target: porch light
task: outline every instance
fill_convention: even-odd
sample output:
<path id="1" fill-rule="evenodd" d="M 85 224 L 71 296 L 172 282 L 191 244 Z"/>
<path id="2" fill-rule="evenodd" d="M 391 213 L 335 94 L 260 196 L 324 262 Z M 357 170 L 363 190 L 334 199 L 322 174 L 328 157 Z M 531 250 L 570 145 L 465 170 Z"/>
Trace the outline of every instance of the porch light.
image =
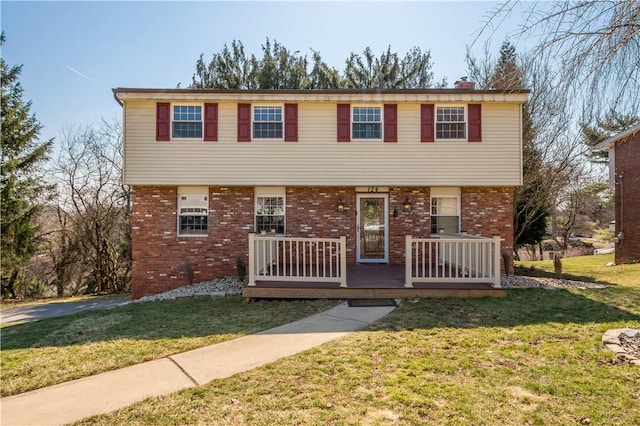
<path id="1" fill-rule="evenodd" d="M 345 207 L 345 203 L 340 199 L 337 204 L 336 207 L 336 212 L 341 213 L 344 211 Z"/>
<path id="2" fill-rule="evenodd" d="M 403 210 L 406 214 L 407 213 L 411 212 L 411 202 L 408 197 L 406 197 L 404 202 L 403 203 Z"/>

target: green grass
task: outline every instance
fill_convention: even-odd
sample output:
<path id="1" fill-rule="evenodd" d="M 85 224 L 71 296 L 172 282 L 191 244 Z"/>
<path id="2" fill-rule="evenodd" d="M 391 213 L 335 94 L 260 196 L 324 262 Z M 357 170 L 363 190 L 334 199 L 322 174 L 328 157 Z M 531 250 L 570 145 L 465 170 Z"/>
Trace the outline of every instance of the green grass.
<path id="1" fill-rule="evenodd" d="M 425 299 L 414 303 L 406 302 L 372 327 L 275 363 L 202 386 L 147 400 L 109 414 L 89 418 L 77 423 L 83 425 L 165 425 L 188 424 L 228 425 L 368 425 L 581 425 L 640 425 L 640 368 L 619 362 L 601 343 L 602 334 L 608 329 L 625 327 L 640 328 L 640 283 L 627 280 L 627 266 L 606 268 L 610 276 L 617 267 L 625 270 L 614 279 L 602 276 L 599 267 L 590 279 L 614 284 L 605 289 L 542 290 L 534 289 L 510 290 L 504 299 Z M 581 277 L 590 273 L 581 269 Z M 576 259 L 579 265 L 588 260 Z"/>
<path id="2" fill-rule="evenodd" d="M 418 424 L 441 425 L 640 425 L 640 367 L 622 363 L 600 343 L 603 333 L 610 328 L 640 328 L 640 284 L 637 279 L 638 265 L 623 265 L 605 268 L 606 256 L 564 259 L 565 270 L 573 276 L 610 284 L 606 289 L 545 290 L 541 289 L 509 290 L 506 299 L 435 299 L 404 303 L 392 313 L 369 328 L 302 353 L 232 377 L 157 398 L 151 398 L 115 412 L 85 419 L 79 425 L 176 425 L 188 424 L 233 425 L 414 425 Z M 81 343 L 66 342 L 64 336 L 73 337 L 79 323 L 88 319 L 80 315 L 58 324 L 41 321 L 15 332 L 41 333 L 39 339 L 56 332 L 59 345 L 46 346 L 61 349 L 108 341 L 106 334 L 118 321 L 114 315 L 136 315 L 127 309 L 148 309 L 135 321 L 125 322 L 138 331 L 118 330 L 118 338 L 128 339 L 123 352 L 133 352 L 151 342 L 155 345 L 184 338 L 180 327 L 199 321 L 205 323 L 189 332 L 187 339 L 213 339 L 226 335 L 232 322 L 246 334 L 257 319 L 251 319 L 245 329 L 240 324 L 247 315 L 283 322 L 288 311 L 316 311 L 330 306 L 316 302 L 262 302 L 248 305 L 238 299 L 189 299 L 130 306 L 104 311 L 101 321 L 93 321 L 104 337 Z M 33 364 L 45 364 L 56 373 L 57 365 L 42 354 Z M 33 336 L 12 351 L 32 350 L 36 340 Z M 39 331 L 37 325 L 49 324 L 47 330 Z M 87 353 L 84 360 L 99 358 Z M 183 322 L 181 315 L 194 315 Z M 537 273 L 547 273 L 540 266 Z"/>
<path id="3" fill-rule="evenodd" d="M 172 301 L 132 304 L 110 309 L 89 311 L 67 316 L 14 325 L 9 324 L 2 328 L 1 376 L 1 395 L 10 395 L 58 383 L 163 357 L 263 330 L 295 320 L 323 310 L 336 303 L 335 301 L 266 301 L 250 304 L 245 303 L 241 298 L 202 298 L 179 299 Z"/>
<path id="4" fill-rule="evenodd" d="M 0 306 L 0 310 L 7 310 L 18 307 L 36 306 L 39 305 L 55 303 L 64 303 L 77 302 L 100 299 L 101 300 L 126 300 L 130 299 L 130 293 L 118 293 L 120 294 L 102 295 L 97 296 L 93 295 L 84 295 L 60 298 L 52 298 L 24 301 L 20 300 L 2 299 Z"/>
<path id="5" fill-rule="evenodd" d="M 571 257 L 562 259 L 563 269 L 563 277 L 567 279 L 618 285 L 636 285 L 640 286 L 640 264 L 626 264 L 607 267 L 605 265 L 614 261 L 614 254 L 607 254 L 605 255 Z M 516 268 L 522 268 L 520 272 L 533 275 L 543 275 L 555 277 L 554 270 L 553 261 L 547 260 L 545 261 L 526 261 L 516 262 Z"/>

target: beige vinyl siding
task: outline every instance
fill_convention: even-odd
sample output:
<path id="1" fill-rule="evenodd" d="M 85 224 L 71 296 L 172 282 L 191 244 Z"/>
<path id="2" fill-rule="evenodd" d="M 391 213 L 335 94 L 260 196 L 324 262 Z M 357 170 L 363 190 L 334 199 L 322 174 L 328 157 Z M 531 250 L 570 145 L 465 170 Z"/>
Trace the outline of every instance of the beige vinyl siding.
<path id="1" fill-rule="evenodd" d="M 125 182 L 131 185 L 255 185 L 374 186 L 444 186 L 517 185 L 521 184 L 520 106 L 518 102 L 482 103 L 482 143 L 440 141 L 429 143 L 420 143 L 420 103 L 412 102 L 398 103 L 398 143 L 385 143 L 381 141 L 355 141 L 340 144 L 336 140 L 336 102 L 298 102 L 298 142 L 285 142 L 281 140 L 265 140 L 237 143 L 237 102 L 218 102 L 218 143 L 195 140 L 155 141 L 155 101 L 127 100 L 125 111 Z"/>

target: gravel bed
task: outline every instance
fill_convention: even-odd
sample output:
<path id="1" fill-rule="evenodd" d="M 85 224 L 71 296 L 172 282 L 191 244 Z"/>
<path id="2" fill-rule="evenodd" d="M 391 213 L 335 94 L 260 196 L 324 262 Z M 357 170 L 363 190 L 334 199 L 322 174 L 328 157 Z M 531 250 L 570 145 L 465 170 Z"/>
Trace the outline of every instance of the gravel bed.
<path id="1" fill-rule="evenodd" d="M 555 289 L 567 289 L 571 288 L 582 289 L 602 289 L 606 288 L 606 285 L 563 279 L 544 277 L 535 277 L 516 275 L 501 275 L 501 283 L 502 287 L 515 289 L 520 288 L 532 288 Z"/>
<path id="2" fill-rule="evenodd" d="M 135 301 L 138 302 L 144 302 L 162 300 L 171 300 L 183 297 L 214 296 L 233 296 L 242 294 L 242 289 L 247 281 L 241 281 L 236 277 L 228 277 L 210 281 L 203 282 L 186 286 L 180 287 L 170 291 L 151 296 L 145 296 Z M 543 277 L 534 277 L 514 275 L 503 275 L 501 278 L 501 284 L 503 288 L 511 289 L 526 288 L 559 289 L 576 288 L 581 289 L 592 288 L 599 289 L 606 288 L 605 285 L 576 281 Z"/>
<path id="3" fill-rule="evenodd" d="M 145 302 L 163 300 L 171 300 L 184 297 L 215 296 L 233 296 L 242 294 L 242 289 L 246 282 L 241 281 L 236 277 L 228 277 L 194 284 L 181 287 L 162 293 L 151 296 L 144 296 L 134 302 Z"/>

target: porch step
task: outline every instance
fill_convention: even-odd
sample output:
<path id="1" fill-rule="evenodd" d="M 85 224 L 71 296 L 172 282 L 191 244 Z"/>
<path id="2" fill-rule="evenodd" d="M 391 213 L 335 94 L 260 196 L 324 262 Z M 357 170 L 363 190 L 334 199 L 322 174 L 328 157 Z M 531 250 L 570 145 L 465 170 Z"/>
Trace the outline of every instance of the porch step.
<path id="1" fill-rule="evenodd" d="M 506 297 L 506 289 L 498 288 L 310 288 L 272 287 L 256 286 L 254 287 L 244 287 L 243 292 L 243 298 L 278 298 L 309 299 L 404 299 L 427 298 L 471 298 L 494 297 Z"/>

